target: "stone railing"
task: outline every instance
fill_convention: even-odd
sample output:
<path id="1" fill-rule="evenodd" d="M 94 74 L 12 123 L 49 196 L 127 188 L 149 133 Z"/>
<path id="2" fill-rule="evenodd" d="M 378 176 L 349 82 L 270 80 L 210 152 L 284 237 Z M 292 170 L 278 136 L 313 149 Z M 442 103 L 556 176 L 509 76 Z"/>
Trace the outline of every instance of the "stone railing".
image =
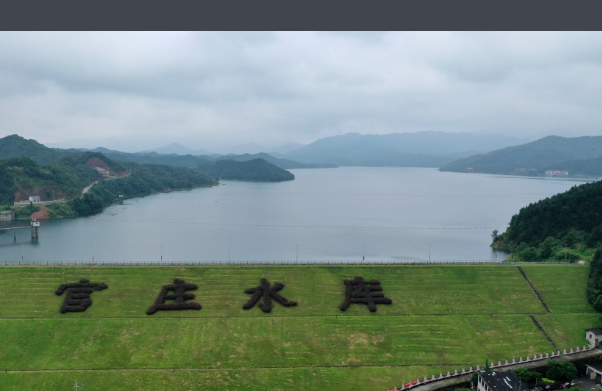
<path id="1" fill-rule="evenodd" d="M 559 350 L 555 352 L 536 355 L 532 357 L 527 356 L 524 360 L 521 356 L 518 361 L 514 357 L 511 361 L 507 360 L 504 362 L 499 361 L 497 363 L 490 363 L 490 368 L 494 369 L 506 367 L 523 363 L 529 363 L 537 361 L 542 361 L 548 359 L 565 355 L 568 355 L 585 352 L 593 349 L 592 346 L 584 346 L 581 348 L 578 347 L 574 349 L 572 348 L 568 351 L 565 349 L 563 354 Z M 409 390 L 416 387 L 437 381 L 456 377 L 472 373 L 481 370 L 480 366 L 478 366 L 474 370 L 472 366 L 467 370 L 463 367 L 461 371 L 456 370 L 452 373 L 448 371 L 446 375 L 442 373 L 438 376 L 434 375 L 430 378 L 425 376 L 423 380 L 418 379 L 415 381 L 404 383 L 399 387 L 395 387 L 389 391 Z"/>

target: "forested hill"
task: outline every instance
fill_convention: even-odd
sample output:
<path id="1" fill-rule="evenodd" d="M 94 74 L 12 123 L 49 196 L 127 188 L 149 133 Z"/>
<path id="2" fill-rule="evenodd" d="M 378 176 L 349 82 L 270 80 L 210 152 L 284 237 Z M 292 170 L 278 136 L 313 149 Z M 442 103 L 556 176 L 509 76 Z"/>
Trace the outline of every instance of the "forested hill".
<path id="1" fill-rule="evenodd" d="M 60 158 L 55 162 L 45 165 L 39 163 L 27 157 L 20 157 L 0 160 L 0 205 L 7 206 L 12 206 L 14 201 L 26 201 L 30 196 L 37 195 L 44 201 L 64 198 L 68 199 L 80 196 L 83 188 L 100 178 L 99 172 L 92 167 L 100 165 L 113 172 L 120 172 L 125 173 L 126 169 L 120 162 L 114 161 L 98 153 L 79 153 Z"/>
<path id="2" fill-rule="evenodd" d="M 77 151 L 75 150 L 68 150 L 49 148 L 32 139 L 28 140 L 15 134 L 0 139 L 0 159 L 6 159 L 26 156 L 39 163 L 46 164 L 53 162 L 61 158 Z"/>
<path id="3" fill-rule="evenodd" d="M 571 176 L 594 177 L 602 177 L 602 157 L 588 159 L 574 160 L 567 161 L 557 164 L 558 170 L 565 171 L 569 172 Z"/>
<path id="4" fill-rule="evenodd" d="M 163 165 L 151 165 L 132 163 L 122 163 L 108 158 L 99 153 L 89 153 L 72 154 L 47 165 L 43 165 L 25 157 L 0 160 L 0 209 L 11 209 L 14 201 L 27 200 L 30 195 L 39 195 L 43 201 L 64 199 L 67 201 L 45 205 L 50 210 L 49 217 L 71 217 L 99 211 L 117 200 L 120 194 L 126 197 L 146 195 L 171 189 L 189 189 L 197 187 L 217 185 L 217 182 L 202 172 L 193 169 L 172 167 Z M 110 171 L 113 176 L 105 179 L 93 166 L 102 166 Z M 20 214 L 24 213 L 25 217 L 35 211 L 34 208 L 14 208 Z M 97 181 L 88 193 L 82 195 L 82 190 L 90 184 Z"/>
<path id="5" fill-rule="evenodd" d="M 242 156 L 240 165 L 220 164 L 215 169 L 208 169 L 215 164 L 214 158 L 188 155 L 163 155 L 155 153 L 128 153 L 98 148 L 98 152 L 87 152 L 94 153 L 106 152 L 103 155 L 105 159 L 111 159 L 115 162 L 131 162 L 141 164 L 156 164 L 182 168 L 189 168 L 205 172 L 219 172 L 219 177 L 225 178 L 235 178 L 239 180 L 260 181 L 270 182 L 294 179 L 292 174 L 269 162 L 261 167 L 249 161 L 251 156 Z M 78 156 L 82 155 L 82 150 L 49 148 L 33 140 L 28 140 L 16 134 L 0 139 L 0 159 L 4 159 L 25 156 L 39 163 L 47 164 L 56 162 L 60 159 L 73 155 Z M 279 163 L 290 166 L 295 166 L 295 162 L 284 159 L 271 158 Z M 235 171 L 228 172 L 229 168 Z"/>
<path id="6" fill-rule="evenodd" d="M 573 187 L 568 191 L 526 206 L 512 217 L 508 229 L 502 234 L 496 236 L 494 231 L 494 240 L 493 247 L 509 249 L 526 260 L 549 259 L 555 251 L 562 260 L 564 251 L 570 251 L 573 257 L 579 258 L 579 254 L 592 255 L 594 249 L 602 240 L 602 185 L 602 181 L 598 181 Z M 523 252 L 528 252 L 528 257 L 524 256 Z"/>
<path id="7" fill-rule="evenodd" d="M 0 206 L 12 206 L 14 201 L 27 200 L 30 195 L 40 195 L 44 201 L 56 198 L 79 196 L 83 188 L 88 185 L 90 180 L 95 180 L 99 177 L 97 171 L 84 164 L 72 165 L 68 163 L 64 165 L 57 162 L 47 165 L 42 165 L 27 157 L 16 158 L 0 160 Z"/>
<path id="8" fill-rule="evenodd" d="M 142 154 L 143 153 L 127 153 L 115 151 L 104 153 L 112 159 L 143 164 L 155 164 L 166 165 L 174 167 L 182 167 L 196 169 L 201 169 L 213 165 L 213 161 L 202 157 L 190 155 L 178 155 L 172 154 L 168 155 L 164 155 L 154 152 Z"/>
<path id="9" fill-rule="evenodd" d="M 602 166 L 594 167 L 587 163 L 588 169 L 584 171 L 583 167 L 576 171 L 567 169 L 575 166 L 575 162 L 580 160 L 602 158 L 602 136 L 588 136 L 572 138 L 567 138 L 555 136 L 549 136 L 527 144 L 503 148 L 486 154 L 476 155 L 454 161 L 440 167 L 440 171 L 469 172 L 477 172 L 497 174 L 509 174 L 518 168 L 533 169 L 536 173 L 541 175 L 547 170 L 568 170 L 570 175 L 588 172 L 589 177 L 602 175 Z"/>
<path id="10" fill-rule="evenodd" d="M 293 174 L 274 165 L 262 159 L 254 159 L 246 162 L 240 162 L 232 160 L 222 160 L 218 161 L 213 165 L 203 169 L 207 174 L 221 179 L 253 181 L 260 181 L 277 182 L 291 180 L 295 178 Z"/>
<path id="11" fill-rule="evenodd" d="M 247 153 L 240 155 L 227 155 L 217 158 L 217 160 L 224 160 L 247 161 L 260 158 L 279 167 L 283 169 L 317 168 L 335 168 L 338 166 L 335 164 L 325 164 L 303 163 L 284 158 L 278 158 L 266 153 L 249 154 Z"/>
<path id="12" fill-rule="evenodd" d="M 126 197 L 139 196 L 176 189 L 189 189 L 216 185 L 218 183 L 203 173 L 193 169 L 172 167 L 163 165 L 152 165 L 132 163 L 127 163 L 127 169 L 130 174 L 127 176 L 110 180 L 104 180 L 93 186 L 89 192 L 78 198 L 71 200 L 68 205 L 75 215 L 84 215 L 99 211 L 116 201 L 120 194 Z"/>

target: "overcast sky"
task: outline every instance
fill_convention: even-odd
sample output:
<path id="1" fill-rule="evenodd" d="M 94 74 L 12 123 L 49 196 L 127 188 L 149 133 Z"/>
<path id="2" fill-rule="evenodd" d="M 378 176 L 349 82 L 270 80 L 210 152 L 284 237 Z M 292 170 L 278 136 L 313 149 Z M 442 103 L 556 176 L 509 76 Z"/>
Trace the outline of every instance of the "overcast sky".
<path id="1" fill-rule="evenodd" d="M 226 145 L 252 142 L 272 146 L 292 141 L 309 143 L 323 137 L 353 132 L 377 134 L 429 130 L 456 132 L 488 131 L 534 139 L 546 134 L 572 135 L 602 135 L 602 34 L 598 33 L 280 33 L 95 33 L 4 33 L 0 33 L 0 137 L 15 133 L 51 145 L 81 147 L 103 146 L 130 151 L 149 149 L 178 141 L 193 149 L 218 150 Z"/>

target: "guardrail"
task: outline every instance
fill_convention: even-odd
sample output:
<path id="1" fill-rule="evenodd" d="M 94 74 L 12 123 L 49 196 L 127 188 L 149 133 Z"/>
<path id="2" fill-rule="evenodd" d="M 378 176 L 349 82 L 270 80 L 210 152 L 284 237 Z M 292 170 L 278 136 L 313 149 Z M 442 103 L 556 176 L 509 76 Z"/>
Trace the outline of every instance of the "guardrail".
<path id="1" fill-rule="evenodd" d="M 562 355 L 558 349 L 556 352 L 541 354 L 535 354 L 531 359 L 528 355 L 524 361 L 521 356 L 518 361 L 514 357 L 511 361 L 507 360 L 503 363 L 499 360 L 497 364 L 493 363 L 489 364 L 491 369 L 495 369 L 525 363 L 529 363 L 549 359 L 563 355 L 564 356 L 568 356 L 572 354 L 582 353 L 594 349 L 592 346 L 584 346 L 580 349 L 578 346 L 575 350 L 572 347 L 569 352 L 565 349 Z M 452 374 L 449 370 L 445 376 L 441 371 L 439 376 L 434 375 L 430 378 L 425 376 L 423 380 L 418 379 L 415 381 L 402 383 L 401 387 L 395 387 L 392 389 L 386 391 L 394 391 L 407 390 L 436 381 L 452 378 L 464 375 L 470 374 L 476 371 L 481 371 L 480 366 L 477 366 L 475 370 L 471 367 L 467 370 L 463 367 L 460 373 L 457 369 Z"/>
<path id="2" fill-rule="evenodd" d="M 342 266 L 430 266 L 453 265 L 485 265 L 508 266 L 540 264 L 577 264 L 573 262 L 502 262 L 480 261 L 428 261 L 400 262 L 378 261 L 317 261 L 313 262 L 277 261 L 267 261 L 263 262 L 251 261 L 240 261 L 236 262 L 220 261 L 204 262 L 200 261 L 194 262 L 169 262 L 165 261 L 153 262 L 121 262 L 73 261 L 75 262 L 27 261 L 22 260 L 20 261 L 8 262 L 0 263 L 0 266 L 110 266 L 189 266 L 195 266 L 199 267 L 208 266 Z"/>
<path id="3" fill-rule="evenodd" d="M 30 203 L 34 205 L 45 205 L 54 203 L 59 202 L 64 202 L 65 200 L 64 198 L 60 198 L 62 199 L 43 201 L 32 202 L 30 201 L 24 201 L 14 202 L 14 206 L 28 206 L 31 204 Z"/>

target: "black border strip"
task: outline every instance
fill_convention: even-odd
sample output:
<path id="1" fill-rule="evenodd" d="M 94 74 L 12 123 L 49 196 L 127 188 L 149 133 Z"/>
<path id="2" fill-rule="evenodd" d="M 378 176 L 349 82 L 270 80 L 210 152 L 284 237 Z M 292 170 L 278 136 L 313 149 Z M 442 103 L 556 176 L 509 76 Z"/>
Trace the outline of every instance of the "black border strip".
<path id="1" fill-rule="evenodd" d="M 106 1 L 80 0 L 23 0 L 3 2 L 0 11 L 0 24 L 3 30 L 287 30 L 467 30 L 475 31 L 490 30 L 598 30 L 600 26 L 599 16 L 602 10 L 602 3 L 598 0 L 509 0 L 504 1 L 464 0 L 330 0 L 326 1 L 248 0 L 183 0 L 169 1 L 150 0 Z"/>

